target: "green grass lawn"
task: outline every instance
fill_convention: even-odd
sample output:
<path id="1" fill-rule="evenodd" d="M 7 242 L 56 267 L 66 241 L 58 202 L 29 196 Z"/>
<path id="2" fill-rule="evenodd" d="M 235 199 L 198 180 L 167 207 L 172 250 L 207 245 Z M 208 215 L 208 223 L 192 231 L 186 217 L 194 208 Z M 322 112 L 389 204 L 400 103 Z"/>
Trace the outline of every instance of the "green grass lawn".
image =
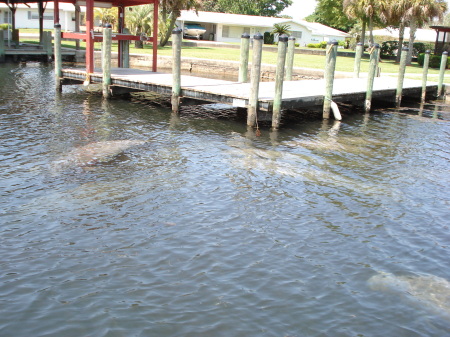
<path id="1" fill-rule="evenodd" d="M 209 59 L 214 60 L 239 61 L 240 55 L 239 49 L 233 49 L 214 47 L 182 47 L 182 57 L 187 57 Z M 300 67 L 316 69 L 324 69 L 325 61 L 325 56 L 319 55 L 296 54 L 294 60 L 294 67 Z M 354 57 L 348 57 L 338 56 L 336 63 L 336 71 L 353 72 L 354 66 Z M 381 74 L 398 74 L 398 64 L 390 60 L 382 60 L 379 66 L 381 69 Z M 405 76 L 409 78 L 421 78 L 422 68 L 416 62 L 407 67 Z M 277 52 L 263 51 L 262 58 L 262 62 L 268 64 L 276 64 L 277 56 Z M 134 47 L 134 43 L 130 43 L 130 53 L 139 54 L 148 54 L 152 53 L 152 46 L 148 44 L 142 49 Z M 172 49 L 169 45 L 164 47 L 158 47 L 158 54 L 164 56 L 172 56 Z M 369 59 L 361 59 L 361 74 L 368 71 Z M 430 80 L 436 80 L 439 70 L 429 68 L 429 75 Z M 63 41 L 63 47 L 71 48 L 75 47 L 75 41 Z M 101 43 L 95 43 L 94 48 L 101 51 Z M 29 39 L 21 42 L 37 43 L 36 39 Z M 445 74 L 445 82 L 450 82 L 450 75 Z M 85 42 L 80 42 L 80 48 L 85 50 Z M 112 51 L 117 51 L 117 44 L 113 43 Z M 250 49 L 250 60 L 253 55 Z"/>

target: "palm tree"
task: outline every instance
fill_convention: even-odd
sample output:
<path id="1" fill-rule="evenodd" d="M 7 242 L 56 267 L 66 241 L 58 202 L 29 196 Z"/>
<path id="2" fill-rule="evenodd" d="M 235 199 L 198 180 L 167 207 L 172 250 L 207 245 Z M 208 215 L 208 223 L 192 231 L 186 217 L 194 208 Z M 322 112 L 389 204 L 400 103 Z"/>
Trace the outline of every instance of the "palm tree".
<path id="1" fill-rule="evenodd" d="M 103 27 L 107 23 L 111 24 L 113 29 L 117 21 L 118 16 L 117 9 L 109 8 L 94 8 L 94 16 L 101 21 Z"/>
<path id="2" fill-rule="evenodd" d="M 291 27 L 289 24 L 281 24 L 276 23 L 275 25 L 274 23 L 273 29 L 271 33 L 274 34 L 282 35 L 284 34 L 288 35 L 290 31 Z"/>
<path id="3" fill-rule="evenodd" d="M 403 45 L 405 28 L 406 24 L 404 14 L 406 10 L 404 6 L 408 3 L 406 1 L 390 0 L 380 0 L 378 4 L 378 8 L 379 16 L 382 22 L 389 26 L 394 27 L 398 27 L 399 31 L 398 44 L 398 48 L 397 57 L 396 61 L 399 62 L 401 54 L 400 51 Z"/>
<path id="4" fill-rule="evenodd" d="M 447 9 L 447 5 L 445 0 L 403 0 L 400 2 L 404 3 L 405 10 L 404 17 L 406 21 L 409 21 L 410 32 L 409 43 L 409 50 L 407 56 L 407 64 L 411 64 L 413 45 L 415 38 L 415 34 L 418 28 L 422 27 L 425 24 L 430 22 L 436 18 L 442 19 L 444 14 Z"/>
<path id="5" fill-rule="evenodd" d="M 147 35 L 151 35 L 151 26 L 153 9 L 153 5 L 148 4 L 146 5 L 134 6 L 128 11 L 125 17 L 126 24 L 132 34 L 137 35 L 145 34 Z M 135 48 L 143 48 L 143 41 L 135 41 Z"/>
<path id="6" fill-rule="evenodd" d="M 181 14 L 181 10 L 185 10 L 194 9 L 197 11 L 199 10 L 202 4 L 202 0 L 160 0 L 161 8 L 161 27 L 160 31 L 161 36 L 160 45 L 163 46 L 167 43 L 175 26 L 175 22 Z"/>
<path id="7" fill-rule="evenodd" d="M 377 1 L 373 0 L 344 0 L 343 5 L 344 13 L 351 19 L 356 19 L 361 20 L 362 26 L 361 41 L 364 46 L 365 38 L 366 25 L 368 26 L 370 33 L 370 43 L 374 42 L 372 33 L 373 29 L 373 22 L 377 14 Z"/>

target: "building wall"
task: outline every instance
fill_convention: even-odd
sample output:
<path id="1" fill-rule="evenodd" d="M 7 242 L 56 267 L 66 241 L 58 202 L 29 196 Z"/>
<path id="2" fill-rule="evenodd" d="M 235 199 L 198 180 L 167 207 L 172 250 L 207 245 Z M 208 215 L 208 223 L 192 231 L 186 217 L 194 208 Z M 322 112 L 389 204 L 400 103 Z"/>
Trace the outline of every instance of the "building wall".
<path id="1" fill-rule="evenodd" d="M 39 27 L 38 10 L 33 8 L 17 8 L 15 16 L 16 29 L 25 28 L 29 28 L 38 29 Z M 74 12 L 60 10 L 60 23 L 62 27 L 62 30 L 66 30 L 66 31 L 75 29 Z M 48 9 L 44 12 L 43 29 L 53 29 L 54 25 L 53 8 Z M 10 23 L 10 13 L 9 9 L 1 8 L 0 11 L 0 23 Z"/>

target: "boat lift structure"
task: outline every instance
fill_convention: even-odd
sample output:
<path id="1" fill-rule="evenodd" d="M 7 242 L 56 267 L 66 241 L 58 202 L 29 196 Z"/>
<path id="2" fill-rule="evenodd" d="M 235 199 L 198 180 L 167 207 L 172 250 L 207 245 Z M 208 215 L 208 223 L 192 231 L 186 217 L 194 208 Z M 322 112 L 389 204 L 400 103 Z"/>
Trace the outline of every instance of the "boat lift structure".
<path id="1" fill-rule="evenodd" d="M 121 41 L 133 41 L 146 39 L 145 40 L 153 44 L 153 50 L 152 71 L 156 73 L 157 69 L 158 23 L 158 0 L 68 0 L 54 0 L 50 1 L 38 0 L 0 0 L 0 2 L 6 3 L 14 16 L 15 10 L 17 4 L 38 3 L 40 32 L 42 30 L 43 24 L 42 20 L 45 9 L 44 3 L 50 2 L 54 2 L 54 21 L 55 25 L 60 23 L 59 12 L 59 3 L 71 3 L 75 6 L 86 6 L 86 28 L 84 32 L 79 31 L 73 32 L 61 32 L 61 39 L 71 39 L 82 40 L 86 42 L 86 73 L 90 74 L 94 72 L 94 42 L 101 42 L 103 38 L 102 34 L 94 32 L 94 7 L 116 7 L 118 10 L 118 26 L 117 33 L 114 33 L 112 37 L 113 41 L 119 41 L 119 67 L 126 67 L 123 61 L 123 51 L 124 45 Z M 143 37 L 126 33 L 125 24 L 125 20 L 126 8 L 128 7 L 147 4 L 153 4 L 153 18 L 152 37 Z"/>

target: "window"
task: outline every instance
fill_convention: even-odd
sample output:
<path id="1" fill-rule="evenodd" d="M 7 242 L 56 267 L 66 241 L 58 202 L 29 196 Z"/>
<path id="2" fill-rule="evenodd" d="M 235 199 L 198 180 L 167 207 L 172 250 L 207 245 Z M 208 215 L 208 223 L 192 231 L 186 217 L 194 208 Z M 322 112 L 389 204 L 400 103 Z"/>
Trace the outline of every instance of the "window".
<path id="1" fill-rule="evenodd" d="M 229 26 L 223 26 L 222 33 L 222 37 L 229 37 Z"/>
<path id="2" fill-rule="evenodd" d="M 28 11 L 28 19 L 31 20 L 39 20 L 39 14 L 38 12 Z M 47 13 L 49 14 L 44 13 L 43 18 L 43 20 L 54 20 L 54 18 L 53 13 Z"/>
<path id="3" fill-rule="evenodd" d="M 302 32 L 300 31 L 293 31 L 292 33 L 291 31 L 291 36 L 294 37 L 298 40 L 300 40 L 302 37 Z"/>
<path id="4" fill-rule="evenodd" d="M 250 33 L 250 27 L 244 27 L 243 29 L 243 33 L 251 34 Z"/>

